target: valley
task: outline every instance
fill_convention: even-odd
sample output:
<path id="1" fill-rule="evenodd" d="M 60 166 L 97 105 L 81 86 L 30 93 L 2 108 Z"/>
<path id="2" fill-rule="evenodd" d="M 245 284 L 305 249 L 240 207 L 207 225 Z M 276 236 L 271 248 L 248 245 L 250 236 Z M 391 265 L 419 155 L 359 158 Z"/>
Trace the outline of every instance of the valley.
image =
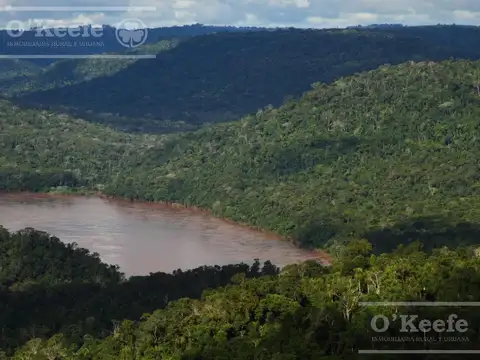
<path id="1" fill-rule="evenodd" d="M 455 26 L 385 27 L 316 30 L 290 29 L 172 28 L 134 53 L 156 53 L 156 59 L 136 60 L 78 59 L 45 63 L 1 59 L 0 91 L 0 251 L 0 360 L 140 360 L 247 359 L 304 360 L 373 359 L 376 354 L 358 354 L 359 349 L 390 350 L 394 344 L 376 342 L 377 333 L 367 325 L 376 315 L 395 316 L 399 309 L 364 306 L 361 302 L 418 301 L 476 301 L 479 295 L 479 203 L 480 30 L 474 26 Z M 461 343 L 401 342 L 403 351 L 433 350 L 436 359 L 451 359 L 446 350 L 470 351 L 477 346 L 479 318 L 471 309 L 458 306 L 454 312 L 471 324 L 463 335 L 470 339 Z M 453 309 L 407 306 L 404 311 L 430 319 L 446 318 Z M 403 335 L 396 324 L 385 331 L 385 336 Z M 433 355 L 422 353 L 421 359 L 431 359 Z"/>

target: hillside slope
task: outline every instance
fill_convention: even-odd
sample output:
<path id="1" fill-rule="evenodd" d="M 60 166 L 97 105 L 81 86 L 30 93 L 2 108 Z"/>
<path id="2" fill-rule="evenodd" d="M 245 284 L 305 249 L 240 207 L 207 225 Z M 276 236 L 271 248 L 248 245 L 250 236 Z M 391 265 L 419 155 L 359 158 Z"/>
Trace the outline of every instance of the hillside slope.
<path id="1" fill-rule="evenodd" d="M 0 59 L 0 82 L 6 81 L 15 77 L 21 77 L 32 76 L 36 75 L 42 71 L 40 67 L 34 64 L 27 61 L 23 61 L 16 59 L 5 59 Z"/>
<path id="2" fill-rule="evenodd" d="M 110 129 L 62 114 L 57 114 L 47 111 L 29 110 L 21 109 L 4 100 L 0 100 L 0 190 L 17 190 L 48 191 L 51 187 L 64 186 L 73 188 L 86 186 L 92 188 L 115 176 L 124 159 L 140 156 L 154 138 L 145 136 L 137 136 L 116 132 Z"/>
<path id="3" fill-rule="evenodd" d="M 361 349 L 417 351 L 428 350 L 448 354 L 434 357 L 442 360 L 453 359 L 447 352 L 467 351 L 478 347 L 480 316 L 466 306 L 455 307 L 455 316 L 467 323 L 467 328 L 459 323 L 448 333 L 454 341 L 443 341 L 442 332 L 431 331 L 420 340 L 399 342 L 400 337 L 405 337 L 405 327 L 393 322 L 382 334 L 386 341 L 378 342 L 378 330 L 370 324 L 379 314 L 395 319 L 398 310 L 391 307 L 361 306 L 358 302 L 415 301 L 430 300 L 464 302 L 472 301 L 479 296 L 480 260 L 472 249 L 438 250 L 429 255 L 412 246 L 400 249 L 392 254 L 372 255 L 370 244 L 364 241 L 351 243 L 331 267 L 326 267 L 314 262 L 290 265 L 280 271 L 270 263 L 252 265 L 206 266 L 187 271 L 177 270 L 172 274 L 156 273 L 124 280 L 115 267 L 101 263 L 96 255 L 29 228 L 11 234 L 0 227 L 0 246 L 8 249 L 2 257 L 10 270 L 0 274 L 0 359 L 5 360 L 111 360 L 115 359 L 222 360 L 304 360 L 375 359 L 379 356 L 358 354 Z M 452 307 L 402 307 L 402 313 L 415 315 L 422 319 L 451 319 Z M 405 359 L 404 354 L 392 355 L 388 359 Z M 418 355 L 418 359 L 431 360 L 430 354 Z M 415 329 L 419 322 L 412 321 L 408 327 Z M 477 358 L 465 355 L 468 360 Z"/>
<path id="4" fill-rule="evenodd" d="M 47 66 L 38 68 L 39 70 L 29 76 L 17 76 L 9 81 L 0 81 L 0 89 L 7 95 L 24 94 L 36 91 L 62 87 L 90 80 L 99 77 L 108 77 L 126 68 L 140 59 L 136 58 L 99 58 L 58 60 Z M 135 49 L 116 53 L 102 54 L 100 55 L 127 55 L 131 56 L 140 55 L 154 55 L 164 51 L 167 51 L 178 45 L 179 40 L 174 39 L 170 40 L 163 40 L 153 44 L 147 44 Z"/>
<path id="5" fill-rule="evenodd" d="M 304 245 L 321 246 L 356 237 L 366 237 L 373 242 L 377 251 L 390 250 L 398 244 L 421 239 L 427 247 L 479 241 L 478 223 L 480 204 L 479 146 L 480 86 L 480 62 L 449 61 L 441 63 L 423 62 L 381 67 L 377 70 L 338 80 L 331 85 L 317 84 L 298 101 L 290 101 L 278 109 L 266 109 L 235 123 L 220 125 L 182 136 L 180 140 L 175 140 L 147 151 L 140 166 L 125 168 L 120 176 L 106 190 L 109 194 L 152 200 L 168 200 L 213 209 L 215 214 L 278 232 L 292 237 Z"/>
<path id="6" fill-rule="evenodd" d="M 155 60 L 139 61 L 111 76 L 98 78 L 58 89 L 31 93 L 14 99 L 23 105 L 65 109 L 93 121 L 98 121 L 130 131 L 162 131 L 180 121 L 196 126 L 206 122 L 219 122 L 233 120 L 271 104 L 278 107 L 288 95 L 298 96 L 308 89 L 315 81 L 330 82 L 340 77 L 375 68 L 385 63 L 396 64 L 411 60 L 445 60 L 451 58 L 480 58 L 480 48 L 452 43 L 444 45 L 432 41 L 431 36 L 424 38 L 425 30 L 401 32 L 342 30 L 293 30 L 268 32 L 228 33 L 208 35 L 191 38 L 168 52 L 161 53 Z M 480 37 L 480 29 L 467 29 L 468 37 Z M 450 27 L 440 27 L 438 31 L 449 33 Z M 157 128 L 153 120 L 166 122 Z"/>
<path id="7" fill-rule="evenodd" d="M 74 244 L 64 244 L 59 239 L 41 231 L 28 228 L 15 232 L 9 232 L 0 225 L 0 322 L 2 331 L 0 335 L 0 359 L 5 360 L 3 351 L 19 346 L 31 340 L 32 336 L 49 337 L 58 332 L 73 342 L 83 343 L 83 335 L 103 337 L 110 332 L 112 324 L 119 320 L 128 319 L 139 319 L 143 314 L 166 306 L 167 302 L 186 297 L 199 298 L 204 289 L 227 285 L 232 276 L 239 273 L 247 278 L 276 273 L 278 269 L 271 264 L 262 270 L 258 262 L 252 265 L 240 264 L 224 266 L 205 266 L 195 269 L 174 272 L 174 274 L 154 273 L 149 276 L 135 276 L 127 279 L 119 270 L 118 266 L 103 264 L 98 255 Z M 39 356 L 34 359 L 42 360 L 53 359 Z M 57 359 L 74 359 L 69 357 L 57 357 Z"/>

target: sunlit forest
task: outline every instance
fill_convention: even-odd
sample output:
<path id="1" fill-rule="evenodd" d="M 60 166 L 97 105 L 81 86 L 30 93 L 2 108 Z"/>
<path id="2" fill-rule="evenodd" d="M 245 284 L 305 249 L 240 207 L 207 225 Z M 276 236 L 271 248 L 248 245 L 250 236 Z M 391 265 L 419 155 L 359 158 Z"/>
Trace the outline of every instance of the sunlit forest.
<path id="1" fill-rule="evenodd" d="M 178 270 L 171 274 L 158 273 L 126 279 L 116 267 L 102 263 L 97 255 L 72 245 L 64 245 L 60 240 L 29 228 L 12 234 L 0 228 L 1 267 L 0 276 L 0 346 L 2 359 L 36 359 L 40 360 L 65 359 L 143 359 L 317 359 L 374 358 L 379 355 L 358 355 L 358 349 L 471 349 L 478 345 L 479 316 L 468 308 L 455 308 L 455 315 L 469 323 L 465 331 L 448 334 L 457 338 L 452 343 L 429 340 L 407 343 L 375 342 L 378 335 L 370 325 L 370 319 L 377 315 L 392 316 L 396 313 L 418 315 L 423 319 L 447 319 L 452 308 L 403 308 L 362 306 L 361 302 L 411 300 L 471 301 L 478 296 L 480 262 L 474 248 L 451 250 L 440 248 L 428 254 L 416 243 L 379 256 L 372 254 L 371 245 L 365 240 L 352 241 L 335 259 L 331 267 L 325 267 L 314 261 L 278 269 L 270 263 L 249 265 L 212 266 L 186 271 Z M 401 323 L 394 323 L 381 335 L 385 337 L 402 335 Z M 435 359 L 450 358 L 449 355 L 435 355 Z M 427 354 L 418 358 L 432 358 Z"/>

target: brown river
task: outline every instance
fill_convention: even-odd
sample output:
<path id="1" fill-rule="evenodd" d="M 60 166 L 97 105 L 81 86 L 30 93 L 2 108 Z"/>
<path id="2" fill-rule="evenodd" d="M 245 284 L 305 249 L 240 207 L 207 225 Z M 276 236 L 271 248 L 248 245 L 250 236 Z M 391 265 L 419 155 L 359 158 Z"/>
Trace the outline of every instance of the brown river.
<path id="1" fill-rule="evenodd" d="M 189 269 L 204 265 L 222 265 L 242 262 L 251 263 L 256 257 L 262 261 L 268 260 L 279 266 L 312 258 L 316 254 L 297 248 L 288 242 L 272 235 L 229 223 L 207 214 L 186 209 L 176 209 L 165 206 L 104 199 L 96 197 L 76 197 L 21 194 L 1 194 L 0 199 L 0 224 L 10 231 L 14 231 L 29 227 L 48 232 L 66 243 L 75 242 L 80 246 L 98 253 L 103 261 L 112 264 L 117 264 L 126 275 L 142 275 L 157 271 L 170 272 L 176 269 Z"/>

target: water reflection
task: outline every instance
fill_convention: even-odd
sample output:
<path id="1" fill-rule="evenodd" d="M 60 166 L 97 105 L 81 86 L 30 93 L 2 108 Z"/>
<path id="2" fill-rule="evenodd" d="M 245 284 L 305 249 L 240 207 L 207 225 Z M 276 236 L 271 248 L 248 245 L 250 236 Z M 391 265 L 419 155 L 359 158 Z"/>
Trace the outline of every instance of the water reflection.
<path id="1" fill-rule="evenodd" d="M 106 200 L 94 197 L 89 198 L 45 197 L 22 194 L 20 195 L 0 195 L 0 224 L 10 230 L 18 230 L 28 226 L 48 232 L 66 242 L 76 242 L 80 246 L 99 253 L 104 261 L 120 265 L 121 269 L 129 275 L 138 275 L 158 271 L 170 272 L 179 268 L 185 269 L 205 265 L 251 262 L 255 258 L 262 260 L 270 260 L 279 266 L 303 260 L 312 255 L 307 252 L 296 248 L 287 242 L 275 240 L 269 235 L 225 222 L 205 214 L 183 209 L 160 208 L 149 205 Z"/>

